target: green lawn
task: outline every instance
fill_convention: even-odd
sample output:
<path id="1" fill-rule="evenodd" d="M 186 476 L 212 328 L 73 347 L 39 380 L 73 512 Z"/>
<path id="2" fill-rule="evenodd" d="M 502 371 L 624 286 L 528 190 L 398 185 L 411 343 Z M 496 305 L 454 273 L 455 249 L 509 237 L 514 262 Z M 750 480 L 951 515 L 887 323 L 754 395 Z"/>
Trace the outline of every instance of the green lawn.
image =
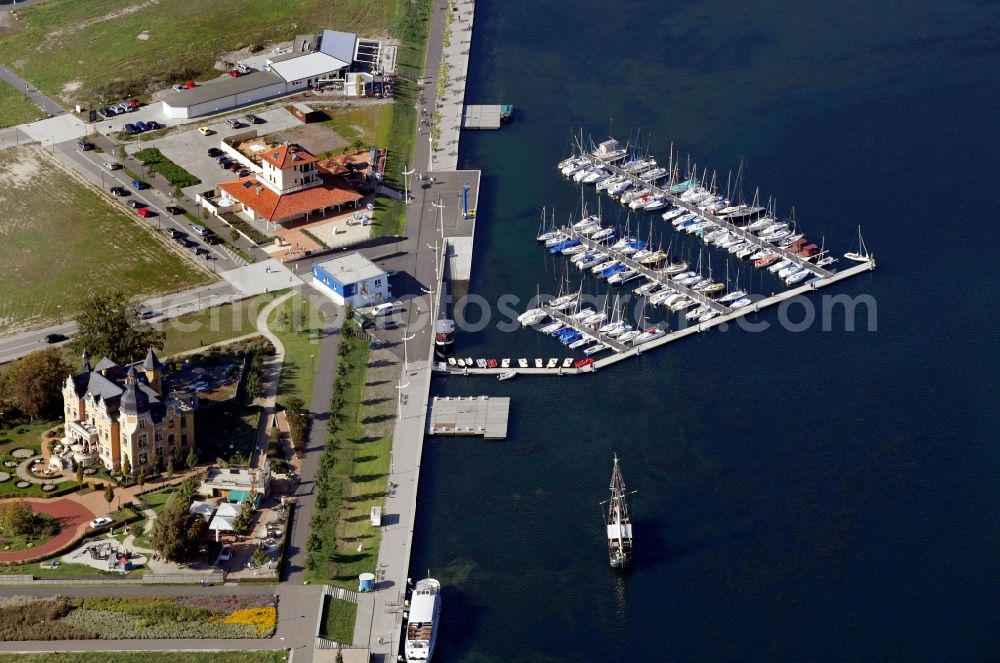
<path id="1" fill-rule="evenodd" d="M 200 184 L 201 180 L 167 158 L 156 148 L 146 148 L 133 153 L 134 157 L 142 161 L 148 171 L 162 175 L 170 184 L 184 188 Z"/>
<path id="2" fill-rule="evenodd" d="M 407 0 L 281 0 L 242 0 L 237 6 L 227 2 L 205 2 L 201 0 L 176 0 L 155 3 L 123 2 L 119 0 L 53 0 L 18 10 L 20 19 L 0 32 L 0 61 L 46 92 L 68 102 L 92 103 L 103 93 L 106 101 L 145 91 L 147 85 L 163 85 L 188 78 L 203 79 L 220 75 L 212 68 L 218 55 L 240 48 L 290 40 L 296 35 L 332 28 L 375 36 L 389 34 L 396 23 L 397 7 L 408 6 Z M 147 39 L 136 38 L 142 33 Z"/>
<path id="3" fill-rule="evenodd" d="M 337 411 L 335 406 L 338 396 L 334 396 L 331 413 L 340 412 L 335 418 L 339 428 L 330 430 L 316 481 L 318 492 L 308 545 L 307 578 L 312 582 L 324 582 L 346 587 L 355 587 L 358 574 L 375 567 L 378 555 L 380 531 L 369 526 L 370 506 L 383 505 L 392 441 L 391 435 L 373 435 L 373 427 L 365 424 L 365 419 L 390 417 L 394 404 L 365 404 L 367 365 L 370 358 L 368 342 L 345 335 L 340 342 L 349 348 L 347 363 L 352 367 L 339 379 L 344 406 Z M 358 551 L 358 542 L 364 542 L 364 551 Z"/>
<path id="4" fill-rule="evenodd" d="M 349 145 L 336 153 L 351 152 L 360 149 L 366 149 L 376 145 L 379 127 L 383 117 L 383 106 L 370 106 L 368 107 L 355 107 L 329 108 L 325 110 L 330 119 L 317 124 L 329 129 L 344 139 Z"/>
<path id="5" fill-rule="evenodd" d="M 156 651 L 153 658 L 159 663 L 283 663 L 286 659 L 286 653 L 283 649 L 274 651 L 221 651 L 187 652 Z M 133 663 L 138 658 L 134 652 L 122 652 L 109 651 L 103 652 L 16 654 L 0 654 L 0 663 L 8 661 L 12 663 Z M 63 648 L 72 649 L 72 644 L 64 643 Z"/>
<path id="6" fill-rule="evenodd" d="M 127 215 L 91 189 L 82 185 L 51 162 L 49 155 L 35 145 L 0 152 L 0 254 L 5 283 L 18 285 L 0 289 L 0 333 L 8 333 L 74 317 L 82 300 L 90 293 L 118 288 L 139 298 L 183 290 L 212 281 L 214 275 L 182 257 L 144 221 Z"/>
<path id="7" fill-rule="evenodd" d="M 159 356 L 166 357 L 181 352 L 256 332 L 256 319 L 260 312 L 278 294 L 267 293 L 237 302 L 171 318 L 156 326 L 166 333 L 165 344 Z"/>
<path id="8" fill-rule="evenodd" d="M 285 407 L 289 398 L 297 396 L 304 402 L 307 410 L 311 401 L 315 372 L 315 364 L 320 346 L 319 332 L 323 326 L 322 312 L 318 308 L 311 306 L 305 298 L 295 294 L 272 312 L 268 321 L 269 329 L 278 336 L 285 348 L 285 354 L 278 392 L 278 402 Z"/>
<path id="9" fill-rule="evenodd" d="M 60 563 L 53 569 L 47 567 L 47 562 L 18 565 L 12 565 L 8 566 L 0 565 L 0 575 L 31 575 L 41 579 L 102 578 L 121 578 L 121 574 L 116 572 L 110 573 L 82 564 Z M 145 574 L 148 569 L 143 568 L 130 571 L 126 577 L 131 578 L 138 578 Z"/>
<path id="10" fill-rule="evenodd" d="M 357 603 L 335 599 L 327 596 L 324 601 L 320 636 L 341 643 L 352 643 L 357 611 Z"/>
<path id="11" fill-rule="evenodd" d="M 34 121 L 47 116 L 31 101 L 20 92 L 5 82 L 0 82 L 0 128 L 13 126 Z"/>

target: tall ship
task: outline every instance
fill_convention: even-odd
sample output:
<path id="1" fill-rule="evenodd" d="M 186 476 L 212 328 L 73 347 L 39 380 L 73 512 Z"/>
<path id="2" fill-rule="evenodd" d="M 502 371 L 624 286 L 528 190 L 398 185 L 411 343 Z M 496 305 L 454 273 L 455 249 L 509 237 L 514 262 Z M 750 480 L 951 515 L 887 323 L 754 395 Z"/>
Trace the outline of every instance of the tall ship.
<path id="1" fill-rule="evenodd" d="M 610 486 L 611 498 L 603 503 L 607 508 L 605 516 L 608 545 L 609 562 L 611 567 L 619 569 L 627 568 L 632 562 L 633 550 L 632 525 L 628 509 L 627 498 L 631 493 L 626 493 L 625 486 L 619 465 L 619 460 L 615 454 Z"/>
<path id="2" fill-rule="evenodd" d="M 406 661 L 410 663 L 430 661 L 432 656 L 437 636 L 440 610 L 440 582 L 430 577 L 417 582 L 412 595 L 406 630 L 405 653 Z"/>

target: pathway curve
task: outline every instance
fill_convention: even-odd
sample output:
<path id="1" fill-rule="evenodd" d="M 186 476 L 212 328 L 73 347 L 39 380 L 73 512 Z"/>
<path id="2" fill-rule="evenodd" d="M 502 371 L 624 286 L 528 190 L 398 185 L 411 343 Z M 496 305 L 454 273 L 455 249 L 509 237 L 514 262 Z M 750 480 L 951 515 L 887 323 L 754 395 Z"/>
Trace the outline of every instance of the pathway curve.
<path id="1" fill-rule="evenodd" d="M 40 478 L 32 474 L 27 468 L 41 456 L 35 456 L 24 461 L 18 464 L 16 470 L 17 476 L 21 479 L 36 484 L 58 483 L 68 481 L 73 479 L 73 477 L 59 475 L 47 478 Z"/>
<path id="2" fill-rule="evenodd" d="M 56 518 L 60 521 L 61 529 L 57 535 L 45 543 L 27 550 L 4 552 L 0 552 L 0 562 L 14 562 L 35 557 L 54 552 L 70 542 L 83 533 L 95 515 L 80 503 L 66 499 L 26 498 L 33 511 L 46 514 Z"/>
<path id="3" fill-rule="evenodd" d="M 268 462 L 266 456 L 269 426 L 274 414 L 276 399 L 284 358 L 285 351 L 282 341 L 268 328 L 268 320 L 272 312 L 290 298 L 298 292 L 293 290 L 275 299 L 261 310 L 256 320 L 256 330 L 271 342 L 275 349 L 274 355 L 264 358 L 262 368 L 262 379 L 264 394 L 256 400 L 262 404 L 262 416 L 260 420 L 256 450 L 257 457 L 255 462 L 260 465 Z"/>

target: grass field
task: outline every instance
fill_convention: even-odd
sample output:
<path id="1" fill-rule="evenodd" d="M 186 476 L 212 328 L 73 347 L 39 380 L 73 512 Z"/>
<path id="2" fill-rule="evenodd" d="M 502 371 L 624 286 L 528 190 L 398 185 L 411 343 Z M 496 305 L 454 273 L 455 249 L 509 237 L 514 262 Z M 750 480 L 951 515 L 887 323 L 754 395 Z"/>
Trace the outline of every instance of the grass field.
<path id="1" fill-rule="evenodd" d="M 162 175 L 170 184 L 184 188 L 200 184 L 201 180 L 167 158 L 156 148 L 146 148 L 133 153 L 135 157 L 144 163 L 148 171 Z"/>
<path id="2" fill-rule="evenodd" d="M 154 659 L 159 663 L 283 663 L 286 659 L 286 653 L 283 649 L 273 651 L 221 651 L 187 652 L 156 651 Z M 136 652 L 124 652 L 108 651 L 104 652 L 18 654 L 0 654 L 0 663 L 95 663 L 134 663 L 137 659 Z"/>
<path id="3" fill-rule="evenodd" d="M 117 210 L 98 194 L 82 185 L 50 162 L 43 150 L 33 146 L 0 151 L 0 258 L 6 283 L 18 285 L 0 289 L 0 334 L 73 317 L 86 294 L 119 288 L 137 297 L 146 297 L 185 289 L 210 282 L 212 275 L 188 262 L 147 229 L 139 227 L 139 221 Z"/>
<path id="4" fill-rule="evenodd" d="M 328 428 L 328 438 L 316 480 L 319 490 L 308 543 L 307 578 L 312 582 L 324 582 L 346 587 L 356 587 L 358 574 L 374 567 L 378 557 L 380 532 L 369 525 L 370 506 L 383 504 L 392 442 L 390 431 L 394 403 L 370 398 L 366 381 L 375 369 L 368 368 L 371 352 L 367 342 L 345 335 L 340 342 L 349 351 L 337 361 L 350 367 L 340 376 L 331 408 L 331 422 L 337 426 Z M 383 367 L 376 370 L 387 373 L 374 379 L 379 382 L 395 369 Z M 358 542 L 364 542 L 364 551 L 358 551 Z"/>
<path id="5" fill-rule="evenodd" d="M 0 575 L 32 575 L 40 579 L 110 578 L 122 578 L 121 574 L 116 572 L 110 573 L 82 564 L 69 564 L 60 562 L 55 568 L 48 567 L 46 563 L 36 563 L 13 565 L 0 565 Z M 148 571 L 144 568 L 129 571 L 127 577 L 131 579 L 139 578 Z M 0 661 L 7 660 L 0 656 Z"/>
<path id="6" fill-rule="evenodd" d="M 0 82 L 0 128 L 13 126 L 38 120 L 47 116 L 36 105 L 17 90 L 5 82 Z"/>
<path id="7" fill-rule="evenodd" d="M 178 353 L 256 332 L 256 319 L 260 312 L 279 293 L 267 293 L 244 300 L 168 319 L 156 326 L 166 334 L 164 349 L 158 353 L 161 357 L 168 357 Z"/>
<path id="8" fill-rule="evenodd" d="M 369 36 L 389 35 L 396 23 L 397 7 L 409 5 L 407 0 L 281 0 L 242 0 L 237 5 L 227 2 L 205 2 L 201 0 L 53 0 L 19 10 L 20 19 L 0 32 L 0 60 L 40 89 L 67 102 L 95 102 L 103 90 L 108 100 L 163 87 L 170 82 L 193 78 L 202 80 L 222 73 L 212 69 L 218 55 L 241 48 L 290 40 L 296 35 L 329 27 Z"/>
<path id="9" fill-rule="evenodd" d="M 320 632 L 321 636 L 339 643 L 352 643 L 357 611 L 357 603 L 335 599 L 331 597 L 325 597 Z"/>
<path id="10" fill-rule="evenodd" d="M 277 335 L 284 345 L 285 351 L 277 397 L 280 405 L 287 407 L 288 398 L 296 396 L 304 401 L 308 410 L 311 399 L 315 374 L 315 362 L 320 346 L 318 332 L 322 327 L 322 312 L 309 304 L 305 298 L 297 295 L 290 298 L 272 312 L 268 322 L 269 329 Z"/>
<path id="11" fill-rule="evenodd" d="M 325 111 L 330 119 L 317 124 L 329 129 L 340 136 L 348 143 L 347 147 L 336 151 L 338 154 L 371 147 L 377 145 L 378 130 L 383 118 L 383 111 L 384 105 L 380 106 L 329 108 Z"/>

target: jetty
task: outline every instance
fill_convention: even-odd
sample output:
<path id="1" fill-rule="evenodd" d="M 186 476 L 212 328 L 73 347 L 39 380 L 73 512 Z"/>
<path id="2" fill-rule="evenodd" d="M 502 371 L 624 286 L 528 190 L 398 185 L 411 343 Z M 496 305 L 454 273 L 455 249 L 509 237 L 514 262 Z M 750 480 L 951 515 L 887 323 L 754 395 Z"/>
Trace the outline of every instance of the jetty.
<path id="1" fill-rule="evenodd" d="M 467 130 L 499 130 L 502 124 L 512 118 L 512 107 L 508 105 L 464 105 L 461 128 Z"/>
<path id="2" fill-rule="evenodd" d="M 430 404 L 427 431 L 427 435 L 473 436 L 482 436 L 486 439 L 505 439 L 507 434 L 510 397 L 472 396 L 474 397 L 434 397 Z"/>

